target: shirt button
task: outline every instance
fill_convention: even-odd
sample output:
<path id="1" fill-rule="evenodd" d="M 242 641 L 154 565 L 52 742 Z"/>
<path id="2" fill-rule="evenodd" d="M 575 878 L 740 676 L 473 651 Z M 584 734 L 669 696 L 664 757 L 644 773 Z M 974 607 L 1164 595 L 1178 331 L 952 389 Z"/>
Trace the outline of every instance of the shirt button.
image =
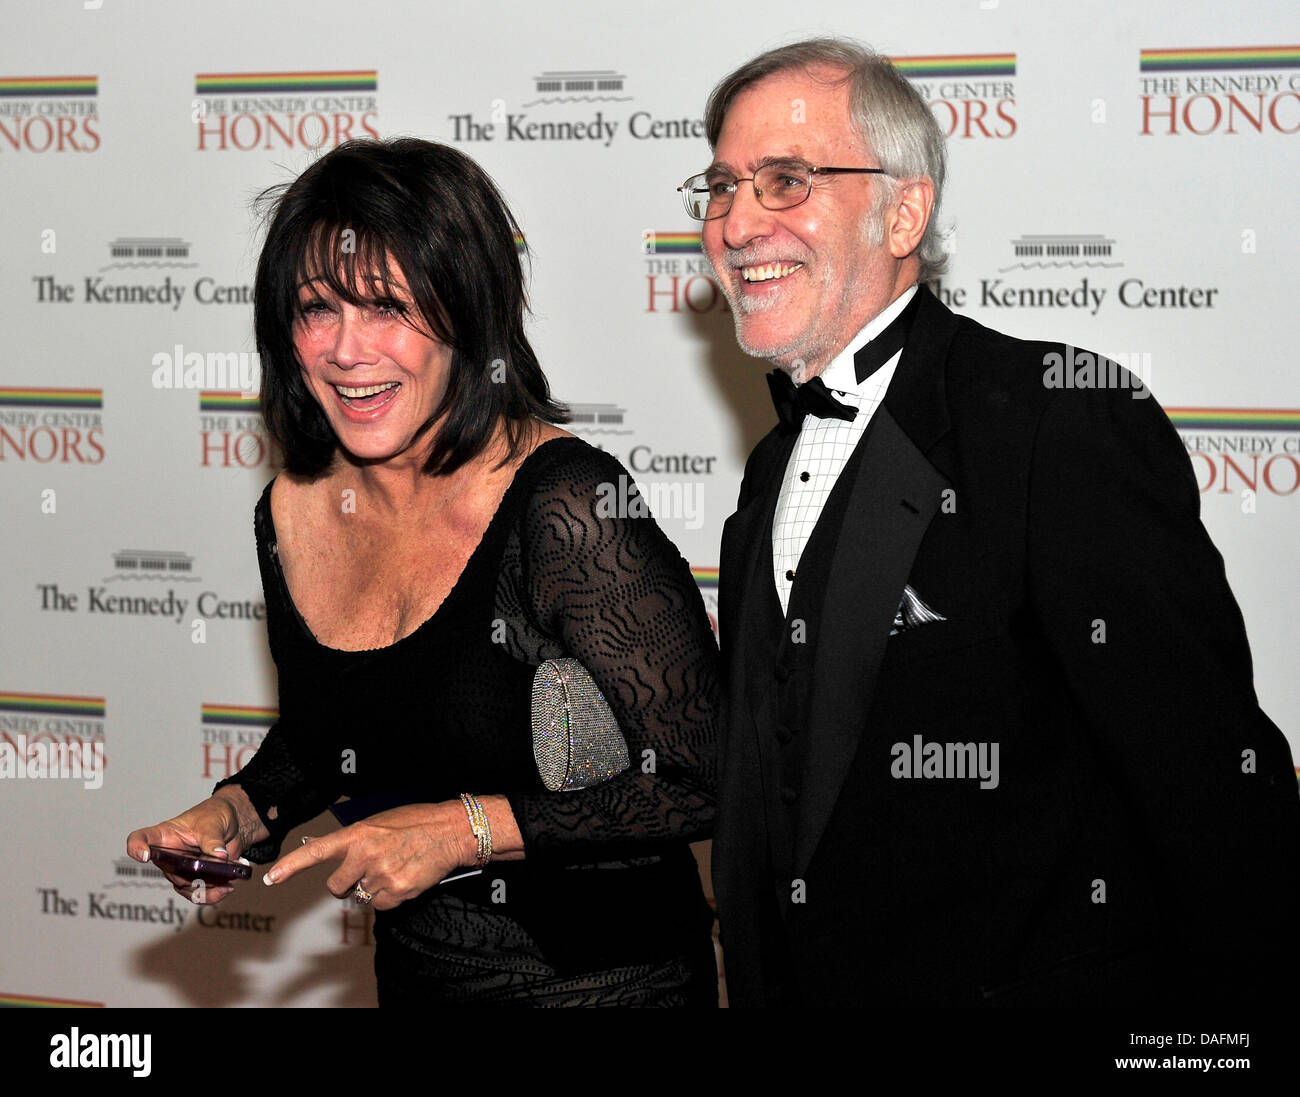
<path id="1" fill-rule="evenodd" d="M 792 582 L 795 578 L 795 571 L 792 569 L 787 569 L 785 576 L 786 580 Z"/>
<path id="2" fill-rule="evenodd" d="M 806 471 L 801 472 L 799 477 L 802 482 L 807 482 L 810 478 L 810 474 Z"/>
<path id="3" fill-rule="evenodd" d="M 780 791 L 780 796 L 782 803 L 788 806 L 792 805 L 797 801 L 798 797 L 797 791 L 789 786 L 784 786 Z"/>
<path id="4" fill-rule="evenodd" d="M 787 726 L 782 725 L 777 728 L 776 732 L 776 736 L 779 742 L 783 745 L 787 744 L 792 740 L 794 732 Z"/>

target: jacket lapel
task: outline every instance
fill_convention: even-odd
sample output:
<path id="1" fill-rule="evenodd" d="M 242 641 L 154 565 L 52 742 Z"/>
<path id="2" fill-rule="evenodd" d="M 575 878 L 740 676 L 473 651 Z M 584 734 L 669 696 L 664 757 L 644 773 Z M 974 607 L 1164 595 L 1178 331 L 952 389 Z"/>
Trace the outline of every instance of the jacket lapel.
<path id="1" fill-rule="evenodd" d="M 753 653 L 746 641 L 758 635 L 763 607 L 759 584 L 771 581 L 771 515 L 785 465 L 794 444 L 795 436 L 784 436 L 774 431 L 759 444 L 752 470 L 753 487 L 744 496 L 741 507 L 724 522 L 720 554 L 719 627 L 731 716 L 722 722 L 722 737 L 737 729 L 752 731 L 753 723 L 744 697 Z M 724 737 L 719 750 L 727 745 Z"/>
<path id="2" fill-rule="evenodd" d="M 865 448 L 832 559 L 818 638 L 800 815 L 796 820 L 794 853 L 796 876 L 805 873 L 828 820 L 860 742 L 890 631 L 923 536 L 938 509 L 949 480 L 926 459 L 925 453 L 949 428 L 942 372 L 957 319 L 923 287 L 911 335 L 886 397 L 860 444 Z"/>
<path id="3" fill-rule="evenodd" d="M 802 875 L 820 838 L 858 746 L 888 638 L 920 542 L 941 501 L 941 491 L 949 482 L 928 463 L 898 426 L 885 407 L 878 409 L 863 444 L 867 446 L 834 552 L 818 637 L 801 807 L 795 830 L 795 875 Z"/>
<path id="4" fill-rule="evenodd" d="M 760 583 L 771 582 L 770 517 L 793 440 L 773 432 L 759 444 L 750 462 L 739 508 L 724 524 L 720 553 L 719 628 L 723 657 L 724 712 L 718 724 L 720 764 L 714 842 L 713 879 L 720 907 L 728 910 L 728 939 L 739 955 L 748 947 L 758 949 L 760 894 L 750 885 L 750 875 L 767 860 L 767 837 L 762 796 L 761 758 L 753 713 L 746 698 L 757 650 L 753 641 L 761 635 L 763 605 Z M 737 972 L 737 1000 L 758 1001 L 761 997 L 755 972 Z"/>
<path id="5" fill-rule="evenodd" d="M 747 472 L 739 507 L 724 523 L 720 551 L 719 628 L 726 622 L 731 636 L 721 636 L 723 648 L 743 662 L 747 620 L 761 612 L 761 600 L 752 593 L 771 569 L 771 516 L 786 464 L 795 442 L 796 435 L 783 435 L 774 429 L 758 444 Z"/>

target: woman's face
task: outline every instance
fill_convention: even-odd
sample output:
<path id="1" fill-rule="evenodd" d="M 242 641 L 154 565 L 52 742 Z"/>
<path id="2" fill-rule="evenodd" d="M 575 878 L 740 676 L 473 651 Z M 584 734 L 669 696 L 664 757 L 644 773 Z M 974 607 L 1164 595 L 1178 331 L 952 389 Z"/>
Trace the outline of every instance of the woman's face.
<path id="1" fill-rule="evenodd" d="M 337 297 L 322 280 L 309 279 L 299 283 L 297 317 L 294 324 L 294 343 L 307 387 L 323 409 L 344 449 L 359 460 L 385 462 L 405 457 L 422 464 L 429 437 L 416 437 L 444 396 L 449 381 L 452 348 L 412 327 L 412 322 L 423 324 L 400 273 L 393 273 L 386 296 L 380 280 L 374 280 L 375 298 L 358 306 Z"/>

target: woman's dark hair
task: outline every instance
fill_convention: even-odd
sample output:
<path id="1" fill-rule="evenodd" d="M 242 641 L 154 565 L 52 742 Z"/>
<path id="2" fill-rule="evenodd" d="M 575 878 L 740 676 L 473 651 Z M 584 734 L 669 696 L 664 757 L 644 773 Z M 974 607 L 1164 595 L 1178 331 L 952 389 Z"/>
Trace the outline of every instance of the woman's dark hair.
<path id="1" fill-rule="evenodd" d="M 407 321 L 453 349 L 448 391 L 429 422 L 447 414 L 423 470 L 430 474 L 449 474 L 485 450 L 499 418 L 504 417 L 511 458 L 522 452 L 535 417 L 556 423 L 568 421 L 567 409 L 555 401 L 523 329 L 527 300 L 520 257 L 523 237 L 493 181 L 473 160 L 452 148 L 411 137 L 383 141 L 353 140 L 340 145 L 310 166 L 294 182 L 267 189 L 258 199 L 270 223 L 257 267 L 254 291 L 254 328 L 262 367 L 261 408 L 268 431 L 284 450 L 286 468 L 295 473 L 317 476 L 330 465 L 340 444 L 327 418 L 304 382 L 292 339 L 301 282 L 314 278 L 343 300 L 359 307 L 392 295 L 394 274 L 401 272 L 418 313 Z"/>

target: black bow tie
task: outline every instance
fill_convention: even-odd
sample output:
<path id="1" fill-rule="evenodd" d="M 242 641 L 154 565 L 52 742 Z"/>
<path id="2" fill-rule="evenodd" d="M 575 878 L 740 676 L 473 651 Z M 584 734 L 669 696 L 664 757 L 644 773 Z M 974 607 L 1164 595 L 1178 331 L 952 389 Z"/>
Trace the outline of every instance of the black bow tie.
<path id="1" fill-rule="evenodd" d="M 806 415 L 851 421 L 856 417 L 857 409 L 836 400 L 819 376 L 797 386 L 785 371 L 777 370 L 766 375 L 782 431 L 786 433 L 798 432 Z M 919 290 L 904 309 L 884 330 L 855 353 L 854 365 L 857 382 L 862 383 L 902 349 L 907 340 L 920 295 Z"/>
<path id="2" fill-rule="evenodd" d="M 815 377 L 800 385 L 796 385 L 785 371 L 777 369 L 769 373 L 766 377 L 783 433 L 794 433 L 798 431 L 806 415 L 811 414 L 819 418 L 830 418 L 852 421 L 858 412 L 856 408 L 846 405 L 835 399 L 820 377 Z"/>

